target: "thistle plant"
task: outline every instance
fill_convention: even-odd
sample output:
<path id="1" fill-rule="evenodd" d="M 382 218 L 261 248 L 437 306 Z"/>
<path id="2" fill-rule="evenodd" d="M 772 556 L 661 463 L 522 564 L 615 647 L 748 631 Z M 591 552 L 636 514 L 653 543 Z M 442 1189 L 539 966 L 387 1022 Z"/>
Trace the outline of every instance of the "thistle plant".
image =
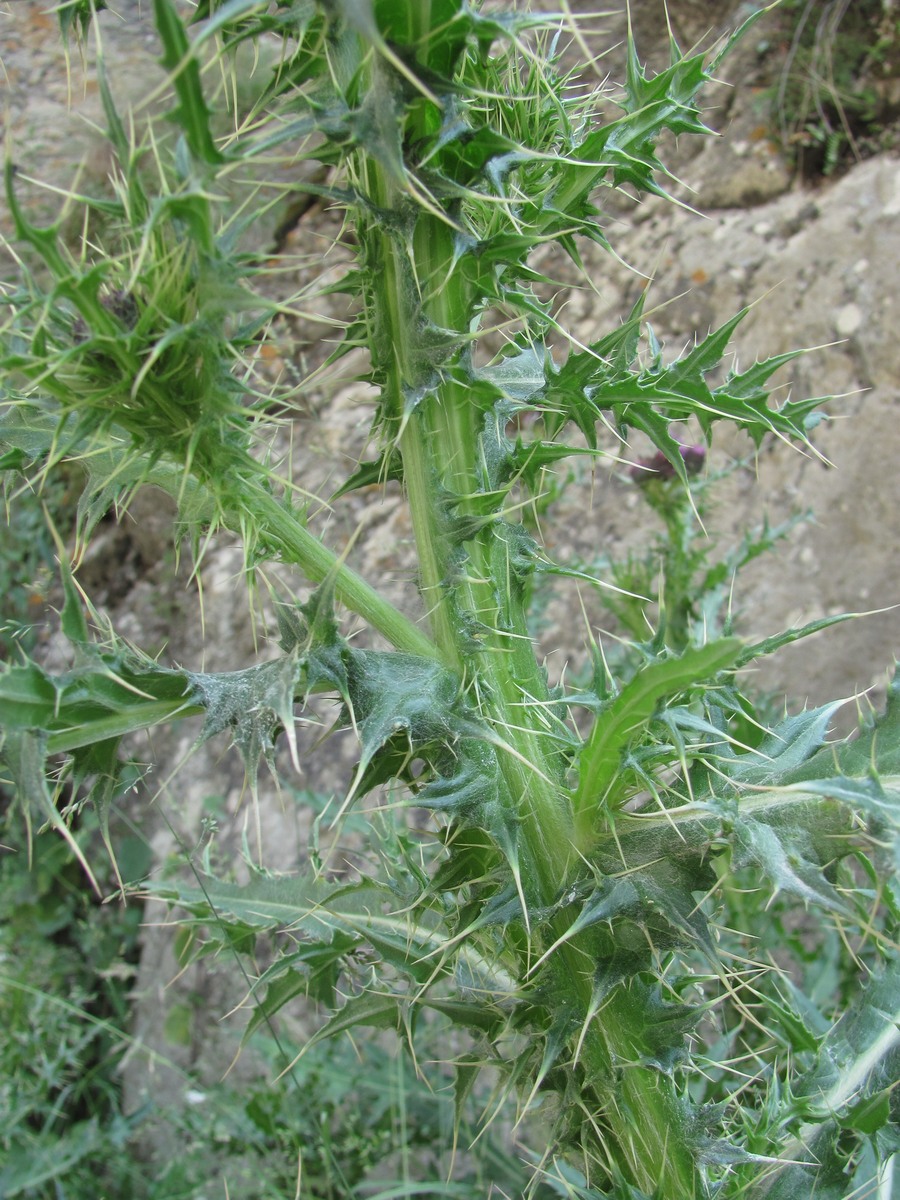
<path id="1" fill-rule="evenodd" d="M 892 686 L 883 715 L 864 713 L 855 738 L 828 741 L 835 703 L 767 724 L 745 690 L 746 667 L 825 622 L 749 644 L 735 634 L 726 605 L 712 622 L 700 603 L 770 539 L 767 531 L 703 577 L 685 540 L 702 451 L 683 447 L 680 429 L 711 443 L 719 421 L 809 447 L 820 400 L 771 401 L 768 383 L 793 353 L 727 368 L 728 345 L 743 313 L 668 358 L 635 306 L 615 329 L 581 342 L 560 323 L 541 255 L 553 244 L 581 271 L 584 253 L 610 252 L 603 200 L 615 188 L 665 196 L 667 175 L 655 149 L 661 133 L 703 134 L 698 95 L 732 44 L 707 58 L 672 47 L 669 67 L 648 75 L 631 43 L 616 116 L 603 93 L 559 66 L 556 47 L 577 32 L 573 18 L 452 0 L 201 0 L 186 27 L 171 0 L 153 0 L 177 136 L 138 135 L 116 110 L 101 65 L 100 82 L 116 165 L 114 197 L 71 199 L 102 218 L 108 246 L 68 249 L 58 226 L 36 227 L 19 199 L 14 166 L 6 167 L 6 196 L 26 270 L 5 297 L 3 456 L 11 515 L 23 476 L 36 487 L 73 461 L 85 471 L 74 563 L 103 515 L 152 483 L 177 501 L 177 529 L 198 554 L 216 527 L 241 536 L 249 572 L 273 562 L 297 567 L 312 591 L 276 598 L 281 655 L 228 674 L 162 666 L 93 617 L 61 545 L 62 629 L 74 647 L 72 668 L 56 675 L 25 657 L 0 675 L 3 765 L 27 826 L 49 825 L 68 839 L 80 806 L 95 805 L 112 855 L 111 811 L 133 776 L 123 739 L 141 729 L 203 715 L 202 740 L 229 729 L 252 783 L 282 739 L 297 759 L 296 723 L 312 695 L 332 696 L 360 746 L 341 812 L 371 793 L 433 813 L 433 841 L 371 834 L 381 867 L 364 878 L 334 880 L 315 858 L 289 877 L 256 869 L 243 885 L 202 875 L 148 887 L 198 929 L 216 926 L 233 946 L 274 939 L 276 958 L 254 981 L 254 1029 L 302 993 L 334 1007 L 317 1040 L 363 1027 L 392 1028 L 413 1048 L 418 1020 L 441 1020 L 467 1040 L 454 1069 L 460 1105 L 481 1070 L 492 1070 L 523 1113 L 538 1108 L 552 1133 L 531 1187 L 581 1199 L 891 1196 L 900 995 L 895 949 L 900 693 Z M 244 236 L 257 213 L 228 206 L 228 179 L 292 158 L 328 168 L 305 188 L 345 214 L 356 257 L 340 284 L 354 308 L 331 361 L 362 346 L 377 401 L 372 459 L 356 466 L 331 502 L 364 485 L 401 481 L 414 530 L 418 575 L 406 616 L 316 531 L 314 498 L 275 469 L 271 440 L 291 411 L 263 388 L 252 368 L 253 349 L 274 314 Z M 542 528 L 554 518 L 543 483 L 566 458 L 624 457 L 635 433 L 653 444 L 648 495 L 665 512 L 672 546 L 654 596 L 608 592 L 629 645 L 615 666 L 589 632 L 577 691 L 547 677 L 528 618 L 537 580 L 573 571 L 555 561 L 526 516 L 540 504 Z M 215 136 L 212 64 L 227 69 L 239 46 L 279 38 L 283 53 L 257 105 L 233 133 Z M 365 649 L 341 632 L 346 608 L 391 647 Z M 82 0 L 61 7 L 69 29 L 90 27 L 91 4 Z M 601 563 L 592 581 L 600 595 L 623 577 Z"/>

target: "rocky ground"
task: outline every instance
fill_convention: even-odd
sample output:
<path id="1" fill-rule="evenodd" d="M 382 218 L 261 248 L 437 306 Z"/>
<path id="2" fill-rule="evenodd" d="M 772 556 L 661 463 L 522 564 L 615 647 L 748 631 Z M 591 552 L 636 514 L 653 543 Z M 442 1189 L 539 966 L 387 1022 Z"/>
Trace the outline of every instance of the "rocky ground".
<path id="1" fill-rule="evenodd" d="M 736 597 L 748 636 L 761 636 L 832 613 L 880 610 L 783 653 L 760 673 L 760 686 L 795 707 L 868 691 L 876 700 L 900 643 L 900 579 L 895 550 L 900 534 L 897 312 L 900 251 L 900 159 L 886 151 L 826 178 L 803 181 L 777 144 L 769 100 L 788 47 L 774 16 L 759 25 L 723 69 L 724 83 L 710 91 L 710 123 L 721 135 L 697 147 L 672 147 L 682 207 L 651 200 L 616 206 L 611 235 L 623 263 L 598 257 L 589 262 L 597 292 L 578 290 L 562 298 L 577 337 L 586 341 L 615 325 L 651 280 L 654 329 L 672 351 L 747 305 L 753 305 L 735 340 L 740 363 L 800 346 L 816 348 L 784 372 L 784 386 L 798 394 L 839 395 L 825 410 L 834 417 L 816 432 L 817 457 L 775 442 L 755 453 L 735 436 L 717 439 L 713 465 L 741 462 L 724 485 L 709 529 L 727 541 L 766 517 L 774 524 L 808 508 L 815 513 L 776 553 L 749 568 Z M 240 571 L 241 553 L 224 538 L 212 545 L 201 572 L 205 615 L 167 545 L 169 513 L 156 496 L 145 496 L 122 524 L 109 524 L 82 569 L 82 579 L 126 636 L 191 668 L 227 669 L 251 662 L 256 652 Z M 6 110 L 13 154 L 35 211 L 56 215 L 61 197 L 29 182 L 41 178 L 57 188 L 102 186 L 108 165 L 93 70 L 74 51 L 66 61 L 44 0 L 0 2 L 0 100 Z M 218 746 L 206 746 L 158 794 L 191 843 L 204 813 L 216 811 L 223 853 L 238 848 L 245 827 L 271 867 L 289 868 L 301 858 L 309 819 L 290 798 L 269 796 L 256 827 L 239 768 Z M 553 548 L 559 556 L 626 553 L 648 537 L 645 507 L 624 470 L 602 468 L 573 480 L 561 498 Z M 324 491 L 365 444 L 370 400 L 352 380 L 353 361 L 303 397 L 294 429 L 294 466 L 308 488 Z M 389 579 L 398 604 L 416 604 L 409 583 L 415 569 L 409 523 L 400 494 L 349 497 L 330 519 L 329 536 L 337 547 L 361 527 L 355 565 L 372 579 Z M 99 21 L 104 50 L 120 105 L 142 107 L 161 81 L 146 2 L 117 0 Z M 230 1035 L 216 1031 L 213 1045 L 166 1045 L 164 1023 L 175 966 L 167 938 L 149 933 L 139 979 L 138 1036 L 188 1066 L 200 1060 L 212 1076 L 232 1057 Z M 333 218 L 317 209 L 300 218 L 290 196 L 260 223 L 261 245 L 300 256 L 295 279 L 312 275 L 337 230 Z M 544 640 L 552 670 L 576 652 L 582 619 L 577 593 L 561 589 L 546 599 Z M 269 351 L 273 372 L 321 359 L 328 313 L 276 329 Z M 674 31 L 685 45 L 743 17 L 753 5 L 695 0 L 669 0 Z M 311 766 L 300 786 L 338 791 L 352 761 L 352 745 L 337 740 L 323 767 Z M 180 983 L 221 1012 L 240 999 L 240 986 L 211 976 L 205 966 Z M 651 62 L 660 60 L 660 5 L 642 0 L 632 4 L 637 38 Z M 170 831 L 152 820 L 145 823 L 160 861 L 173 849 Z M 623 19 L 611 16 L 591 44 L 621 42 Z M 140 1069 L 129 1080 L 135 1097 L 166 1085 Z M 190 750 L 191 731 L 161 755 L 176 762 Z M 0 271 L 11 276 L 14 263 L 7 250 Z M 0 231 L 10 232 L 0 208 Z"/>

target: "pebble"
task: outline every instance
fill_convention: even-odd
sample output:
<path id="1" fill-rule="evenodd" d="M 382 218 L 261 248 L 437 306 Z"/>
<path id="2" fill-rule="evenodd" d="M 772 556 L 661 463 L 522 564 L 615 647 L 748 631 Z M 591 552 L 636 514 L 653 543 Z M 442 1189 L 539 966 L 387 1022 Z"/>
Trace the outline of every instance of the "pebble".
<path id="1" fill-rule="evenodd" d="M 859 306 L 850 302 L 839 309 L 835 317 L 835 329 L 839 336 L 848 337 L 854 334 L 859 328 L 862 323 L 863 315 Z"/>

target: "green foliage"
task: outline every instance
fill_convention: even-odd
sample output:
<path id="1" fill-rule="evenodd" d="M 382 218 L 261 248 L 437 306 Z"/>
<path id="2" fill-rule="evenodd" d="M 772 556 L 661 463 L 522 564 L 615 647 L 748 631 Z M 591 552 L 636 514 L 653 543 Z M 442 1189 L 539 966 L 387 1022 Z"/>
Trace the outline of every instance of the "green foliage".
<path id="1" fill-rule="evenodd" d="M 35 627 L 42 616 L 54 570 L 54 541 L 47 521 L 64 533 L 69 532 L 75 496 L 80 490 L 80 471 L 62 472 L 44 485 L 39 494 L 16 472 L 14 459 L 3 472 L 2 484 L 6 501 L 4 514 L 0 521 L 0 592 L 5 598 L 3 621 L 0 631 L 0 657 L 9 663 L 17 657 L 19 647 L 31 652 L 35 641 Z"/>
<path id="2" fill-rule="evenodd" d="M 172 135 L 135 144 L 100 77 L 117 168 L 114 200 L 78 200 L 109 218 L 110 247 L 68 250 L 55 227 L 38 228 L 20 205 L 11 166 L 5 184 L 17 235 L 37 264 L 11 295 L 1 359 L 11 387 L 0 429 L 6 464 L 40 485 L 71 461 L 86 465 L 77 545 L 88 543 L 100 516 L 152 482 L 177 500 L 178 529 L 197 552 L 217 525 L 241 535 L 248 573 L 274 560 L 299 566 L 312 590 L 277 601 L 281 654 L 220 674 L 164 667 L 123 642 L 85 603 L 60 552 L 71 666 L 56 672 L 25 658 L 0 674 L 3 773 L 27 826 L 50 825 L 92 873 L 76 825 L 88 805 L 115 863 L 111 813 L 136 776 L 125 760 L 130 733 L 202 715 L 198 743 L 229 730 L 254 792 L 261 763 L 277 773 L 279 738 L 298 766 L 296 722 L 314 695 L 330 696 L 360 749 L 339 816 L 370 791 L 433 814 L 429 837 L 366 810 L 366 866 L 338 878 L 312 848 L 308 867 L 283 877 L 254 866 L 241 882 L 205 858 L 143 890 L 178 910 L 186 958 L 226 952 L 248 960 L 255 1009 L 247 1037 L 270 1031 L 300 997 L 329 1010 L 296 1063 L 354 1029 L 395 1032 L 418 1061 L 430 1035 L 450 1042 L 454 1118 L 463 1132 L 467 1097 L 498 1076 L 493 1112 L 514 1096 L 521 1118 L 539 1105 L 549 1137 L 524 1194 L 668 1200 L 860 1194 L 895 1150 L 897 896 L 884 876 L 900 862 L 900 684 L 853 741 L 828 741 L 835 704 L 767 723 L 747 692 L 743 667 L 822 626 L 781 632 L 751 646 L 739 641 L 725 599 L 734 573 L 779 536 L 766 528 L 711 565 L 691 532 L 704 448 L 683 445 L 686 424 L 710 443 L 723 420 L 758 445 L 771 434 L 809 447 L 818 400 L 770 401 L 769 382 L 791 353 L 727 371 L 727 348 L 742 313 L 671 359 L 636 310 L 586 346 L 567 335 L 545 295 L 539 252 L 555 241 L 579 270 L 584 242 L 609 250 L 603 196 L 623 187 L 665 195 L 660 135 L 702 133 L 698 93 L 722 60 L 672 49 L 668 68 L 649 75 L 630 42 L 619 117 L 603 120 L 603 98 L 559 71 L 554 49 L 561 19 L 522 11 L 499 14 L 457 0 L 200 4 L 192 36 L 170 0 L 154 0 L 156 27 L 173 88 Z M 354 309 L 331 361 L 362 346 L 375 399 L 375 460 L 351 471 L 334 496 L 390 478 L 405 489 L 418 553 L 420 623 L 401 613 L 324 542 L 309 497 L 275 470 L 270 441 L 289 413 L 249 366 L 254 343 L 277 307 L 259 297 L 258 264 L 223 196 L 233 170 L 265 169 L 270 156 L 325 164 L 328 181 L 304 185 L 346 213 L 357 257 L 340 282 Z M 641 565 L 559 565 L 521 512 L 541 502 L 543 524 L 554 514 L 540 481 L 564 457 L 612 455 L 635 432 L 655 448 L 642 486 L 666 526 L 658 584 Z M 629 640 L 613 664 L 599 641 L 586 645 L 578 691 L 550 683 L 527 624 L 537 576 L 590 576 Z M 226 67 L 239 46 L 275 36 L 285 52 L 243 125 L 218 138 L 203 63 L 211 53 Z M 388 641 L 390 649 L 362 648 L 341 629 L 342 604 Z M 243 1115 L 281 1143 L 286 1129 L 256 1094 Z M 323 1194 L 354 1194 L 322 1155 Z M 366 1126 L 369 1164 L 392 1101 Z M 433 1194 L 461 1195 L 476 1179 L 426 1185 Z M 409 1173 L 392 1194 L 415 1193 Z"/>
<path id="3" fill-rule="evenodd" d="M 900 69 L 900 23 L 883 0 L 827 0 L 820 4 L 787 0 L 781 17 L 789 47 L 777 86 L 773 89 L 774 109 L 783 145 L 792 153 L 802 173 L 808 178 L 832 174 L 893 143 L 892 123 L 896 114 L 890 91 Z"/>
<path id="4" fill-rule="evenodd" d="M 123 1059 L 147 1055 L 131 1034 L 131 993 L 138 968 L 140 905 L 98 904 L 84 889 L 80 868 L 61 839 L 37 838 L 32 861 L 6 850 L 0 860 L 0 1009 L 4 1032 L 0 1061 L 0 1106 L 6 1119 L 0 1138 L 0 1188 L 4 1197 L 70 1197 L 75 1200 L 124 1194 L 142 1200 L 203 1197 L 214 1183 L 234 1198 L 295 1193 L 299 1169 L 304 1198 L 333 1200 L 397 1186 L 396 1195 L 416 1195 L 417 1180 L 442 1174 L 454 1147 L 454 1103 L 448 1089 L 442 1096 L 418 1079 L 411 1064 L 376 1046 L 367 1047 L 364 1074 L 350 1042 L 328 1042 L 307 1053 L 274 1083 L 297 1050 L 282 1038 L 272 1039 L 261 1020 L 246 1032 L 251 1050 L 271 1076 L 243 1086 L 204 1082 L 157 1057 L 152 1069 L 177 1074 L 190 1101 L 179 1111 L 149 1102 L 132 1112 L 125 1111 L 121 1074 Z M 454 1188 L 433 1193 L 476 1199 L 493 1181 L 515 1194 L 527 1185 L 527 1171 L 497 1138 L 487 1137 L 474 1149 Z M 150 848 L 133 834 L 116 839 L 125 882 L 134 885 L 150 867 Z M 180 1149 L 149 1172 L 140 1160 L 145 1138 L 163 1131 Z M 471 1102 L 456 1114 L 466 1141 L 475 1137 Z M 90 819 L 81 823 L 77 837 L 87 852 L 98 831 Z M 321 976 L 323 966 L 309 950 L 296 957 Z M 270 972 L 271 978 L 296 974 L 284 960 Z M 405 1157 L 405 1178 L 395 1178 L 397 1154 Z M 16 840 L 15 829 L 6 822 L 3 842 Z M 268 979 L 259 988 L 278 991 Z"/>
<path id="5" fill-rule="evenodd" d="M 60 1180 L 82 1196 L 98 1186 L 98 1164 L 111 1161 L 110 1175 L 100 1172 L 106 1186 L 129 1188 L 132 1173 L 119 1149 L 134 1125 L 121 1112 L 116 1068 L 127 1046 L 128 988 L 137 952 L 138 910 L 96 906 L 85 892 L 81 872 L 61 840 L 37 840 L 31 864 L 5 848 L 0 859 L 0 1011 L 4 1032 L 0 1061 L 0 1107 L 6 1116 L 0 1140 L 0 1189 L 4 1196 L 54 1196 Z M 13 832 L 6 822 L 4 842 Z"/>

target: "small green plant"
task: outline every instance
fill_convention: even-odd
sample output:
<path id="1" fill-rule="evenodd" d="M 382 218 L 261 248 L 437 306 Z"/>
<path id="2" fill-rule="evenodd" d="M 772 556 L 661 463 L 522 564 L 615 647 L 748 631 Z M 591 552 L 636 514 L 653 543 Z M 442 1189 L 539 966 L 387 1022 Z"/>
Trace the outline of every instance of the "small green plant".
<path id="1" fill-rule="evenodd" d="M 297 760 L 296 717 L 312 696 L 332 696 L 361 747 L 341 812 L 371 792 L 434 814 L 430 838 L 372 818 L 367 870 L 335 879 L 319 861 L 292 877 L 253 868 L 246 883 L 203 870 L 144 890 L 178 907 L 185 930 L 213 930 L 242 953 L 274 945 L 270 966 L 253 958 L 254 1031 L 305 993 L 333 1010 L 305 1049 L 359 1028 L 395 1031 L 414 1053 L 421 1024 L 444 1032 L 459 1110 L 482 1071 L 495 1072 L 523 1114 L 538 1108 L 550 1134 L 525 1194 L 544 1189 L 579 1200 L 791 1199 L 889 1193 L 896 1134 L 900 980 L 895 952 L 900 691 L 847 742 L 828 741 L 835 704 L 765 724 L 745 690 L 744 668 L 824 623 L 745 644 L 722 606 L 723 572 L 704 575 L 687 542 L 662 557 L 664 580 L 621 615 L 629 650 L 611 665 L 601 641 L 586 634 L 584 688 L 548 679 L 527 623 L 535 580 L 571 574 L 535 535 L 554 515 L 541 480 L 568 457 L 616 455 L 633 432 L 653 443 L 649 484 L 672 541 L 686 537 L 692 469 L 702 465 L 674 433 L 691 422 L 708 443 L 718 422 L 808 445 L 818 401 L 769 402 L 768 381 L 794 354 L 722 369 L 739 314 L 672 359 L 643 326 L 641 305 L 588 345 L 571 338 L 546 300 L 539 253 L 552 242 L 580 268 L 585 244 L 609 250 L 602 200 L 611 187 L 665 194 L 658 135 L 703 133 L 697 94 L 722 60 L 672 51 L 668 68 L 648 76 L 631 44 L 617 118 L 602 120 L 603 94 L 559 71 L 554 49 L 573 19 L 448 0 L 202 1 L 192 38 L 170 0 L 153 0 L 178 137 L 134 141 L 99 77 L 118 167 L 114 199 L 71 201 L 103 208 L 112 245 L 69 252 L 57 232 L 30 222 L 8 164 L 5 192 L 18 237 L 34 268 L 6 298 L 4 465 L 40 482 L 74 459 L 86 470 L 76 545 L 84 547 L 101 516 L 148 483 L 170 492 L 195 552 L 217 526 L 241 535 L 249 570 L 274 561 L 299 567 L 314 591 L 276 599 L 281 655 L 220 675 L 162 666 L 93 620 L 63 555 L 62 629 L 74 647 L 71 669 L 55 674 L 25 659 L 0 675 L 4 769 L 27 825 L 49 824 L 79 852 L 70 821 L 90 805 L 112 850 L 109 815 L 127 781 L 121 740 L 156 724 L 203 716 L 202 740 L 229 729 L 253 784 L 281 738 Z M 263 267 L 241 239 L 258 214 L 220 202 L 228 179 L 288 158 L 318 160 L 330 174 L 308 189 L 344 211 L 357 256 L 340 285 L 356 306 L 332 359 L 363 346 L 376 399 L 375 454 L 344 481 L 332 503 L 363 484 L 402 481 L 418 554 L 418 620 L 399 610 L 319 535 L 314 498 L 275 471 L 271 432 L 289 415 L 253 373 L 252 352 L 273 311 L 256 285 Z M 284 51 L 258 103 L 232 135 L 216 138 L 205 61 L 275 37 Z M 340 606 L 360 616 L 392 648 L 372 650 L 342 635 Z M 89 20 L 90 4 L 68 3 L 66 18 Z M 734 568 L 765 543 L 767 534 L 734 554 Z M 601 567 L 592 580 L 601 595 L 616 580 Z M 720 601 L 709 620 L 693 588 Z"/>
<path id="2" fill-rule="evenodd" d="M 888 128 L 896 113 L 882 85 L 896 78 L 900 43 L 900 26 L 890 4 L 880 0 L 788 0 L 782 16 L 790 43 L 776 88 L 774 106 L 782 143 L 794 156 L 804 177 L 828 176 L 889 144 Z"/>

